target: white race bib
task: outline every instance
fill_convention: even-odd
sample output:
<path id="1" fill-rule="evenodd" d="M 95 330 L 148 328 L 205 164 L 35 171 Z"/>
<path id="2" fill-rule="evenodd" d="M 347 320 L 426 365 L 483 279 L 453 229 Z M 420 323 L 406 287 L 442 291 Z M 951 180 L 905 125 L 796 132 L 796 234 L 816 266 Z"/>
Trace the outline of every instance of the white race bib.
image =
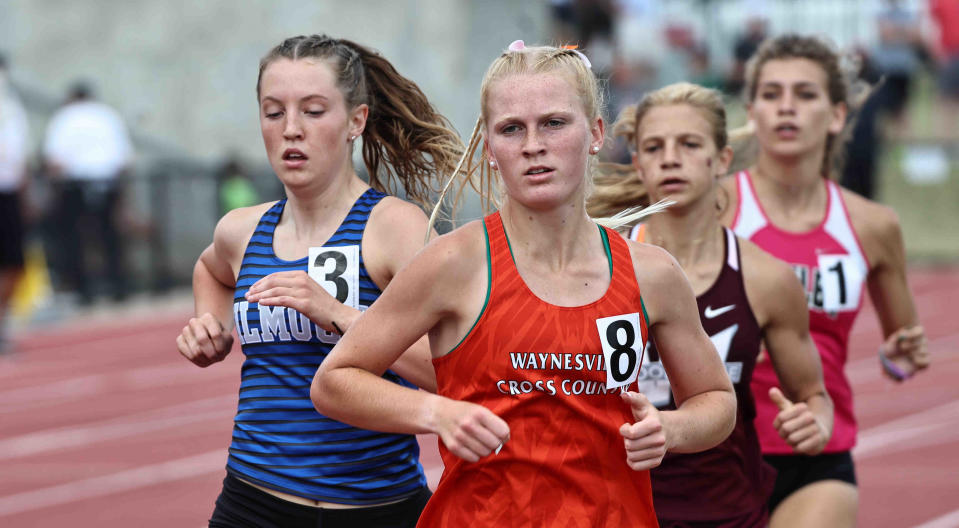
<path id="1" fill-rule="evenodd" d="M 671 401 L 672 396 L 669 380 L 664 368 L 661 362 L 657 360 L 644 361 L 639 371 L 637 384 L 639 390 L 652 404 L 658 408 L 662 408 L 668 405 Z M 648 355 L 650 343 L 647 341 L 644 351 L 644 357 Z"/>
<path id="2" fill-rule="evenodd" d="M 308 263 L 308 274 L 332 296 L 345 305 L 358 309 L 359 305 L 359 245 L 335 246 L 313 247 L 309 248 Z"/>
<path id="3" fill-rule="evenodd" d="M 635 380 L 642 362 L 645 343 L 643 342 L 638 312 L 602 318 L 596 320 L 599 336 L 603 351 L 607 375 L 606 389 L 613 389 L 627 386 Z"/>
<path id="4" fill-rule="evenodd" d="M 823 254 L 818 256 L 818 267 L 820 275 L 822 294 L 822 309 L 827 312 L 834 312 L 855 310 L 858 306 L 863 282 L 865 277 L 860 267 L 856 265 L 854 258 L 848 255 L 833 255 Z"/>

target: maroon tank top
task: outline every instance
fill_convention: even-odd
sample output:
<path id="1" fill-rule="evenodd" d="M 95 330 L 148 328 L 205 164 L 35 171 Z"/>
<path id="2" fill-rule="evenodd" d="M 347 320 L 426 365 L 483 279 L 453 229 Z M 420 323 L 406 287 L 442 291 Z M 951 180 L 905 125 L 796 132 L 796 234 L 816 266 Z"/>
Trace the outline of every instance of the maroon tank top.
<path id="1" fill-rule="evenodd" d="M 737 399 L 737 417 L 734 430 L 724 442 L 707 451 L 689 454 L 668 453 L 660 466 L 651 471 L 655 510 L 659 519 L 695 521 L 706 521 L 732 518 L 763 507 L 771 490 L 775 475 L 774 470 L 763 462 L 758 438 L 753 423 L 755 408 L 750 382 L 762 341 L 761 330 L 748 302 L 744 285 L 738 241 L 732 231 L 724 227 L 725 239 L 724 264 L 714 284 L 697 299 L 702 325 L 723 361 L 733 383 Z M 660 410 L 676 409 L 665 373 L 651 337 L 639 377 L 639 388 Z M 644 229 L 633 229 L 630 238 L 641 241 Z"/>

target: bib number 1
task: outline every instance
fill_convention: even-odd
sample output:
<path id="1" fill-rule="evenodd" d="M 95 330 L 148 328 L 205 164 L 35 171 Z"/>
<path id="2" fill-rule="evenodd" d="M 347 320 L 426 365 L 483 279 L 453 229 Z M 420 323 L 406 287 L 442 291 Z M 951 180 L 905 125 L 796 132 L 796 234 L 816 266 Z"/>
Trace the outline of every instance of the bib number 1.
<path id="1" fill-rule="evenodd" d="M 614 389 L 627 386 L 636 380 L 642 362 L 645 343 L 643 342 L 638 312 L 602 318 L 596 320 L 599 336 L 603 351 L 607 376 L 606 389 Z"/>
<path id="2" fill-rule="evenodd" d="M 818 256 L 818 265 L 821 281 L 822 309 L 827 312 L 835 312 L 853 310 L 858 306 L 864 277 L 860 268 L 849 255 L 830 255 L 824 254 Z"/>

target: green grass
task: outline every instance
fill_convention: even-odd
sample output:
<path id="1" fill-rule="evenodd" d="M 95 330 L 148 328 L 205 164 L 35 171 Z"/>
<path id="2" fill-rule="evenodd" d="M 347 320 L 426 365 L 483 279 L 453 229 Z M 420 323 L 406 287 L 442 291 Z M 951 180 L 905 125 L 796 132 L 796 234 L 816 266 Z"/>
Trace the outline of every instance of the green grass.
<path id="1" fill-rule="evenodd" d="M 911 99 L 906 107 L 908 128 L 904 130 L 896 130 L 894 123 L 886 123 L 887 140 L 880 158 L 878 174 L 878 201 L 891 207 L 899 214 L 905 239 L 907 257 L 910 261 L 959 262 L 959 122 L 945 130 L 936 130 L 935 122 L 943 119 L 935 112 L 942 112 L 934 78 L 924 71 L 914 81 Z M 910 146 L 938 146 L 943 149 L 950 162 L 949 174 L 944 182 L 931 184 L 915 184 L 907 180 L 902 164 L 905 153 Z"/>
<path id="2" fill-rule="evenodd" d="M 949 176 L 943 183 L 918 185 L 908 181 L 901 166 L 905 146 L 901 144 L 889 144 L 882 155 L 878 177 L 878 201 L 891 207 L 899 214 L 906 244 L 907 258 L 911 261 L 956 262 L 959 258 L 959 159 L 959 145 L 953 144 L 944 146 L 951 154 L 951 168 Z M 921 141 L 911 140 L 911 144 L 921 144 Z"/>

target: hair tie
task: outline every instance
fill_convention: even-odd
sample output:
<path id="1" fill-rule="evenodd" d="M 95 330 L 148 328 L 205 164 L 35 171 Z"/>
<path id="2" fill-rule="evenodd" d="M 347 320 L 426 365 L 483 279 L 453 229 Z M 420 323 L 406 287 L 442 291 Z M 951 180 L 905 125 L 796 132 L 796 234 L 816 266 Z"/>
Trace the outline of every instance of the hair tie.
<path id="1" fill-rule="evenodd" d="M 584 53 L 579 52 L 576 45 L 567 45 L 561 47 L 563 49 L 571 51 L 577 55 L 583 62 L 587 68 L 591 70 L 591 63 Z M 507 52 L 517 52 L 525 49 L 525 44 L 523 40 L 515 40 L 507 47 Z"/>
<path id="2" fill-rule="evenodd" d="M 591 63 L 584 53 L 580 52 L 577 45 L 566 45 L 561 48 L 572 51 L 583 61 L 587 68 L 591 70 Z"/>
<path id="3" fill-rule="evenodd" d="M 520 51 L 525 49 L 525 44 L 523 40 L 515 40 L 508 46 L 507 51 Z"/>

